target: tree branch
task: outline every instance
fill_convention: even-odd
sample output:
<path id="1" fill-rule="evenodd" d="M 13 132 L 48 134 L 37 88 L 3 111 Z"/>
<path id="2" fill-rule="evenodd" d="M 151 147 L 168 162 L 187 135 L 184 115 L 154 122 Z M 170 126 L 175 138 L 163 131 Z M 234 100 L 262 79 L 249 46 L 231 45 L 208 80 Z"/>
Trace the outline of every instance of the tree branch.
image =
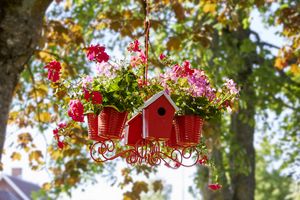
<path id="1" fill-rule="evenodd" d="M 273 44 L 271 44 L 267 42 L 261 41 L 261 39 L 258 33 L 250 29 L 249 28 L 250 34 L 254 35 L 256 39 L 256 43 L 262 48 L 263 46 L 267 46 L 271 48 L 280 49 L 280 47 Z"/>

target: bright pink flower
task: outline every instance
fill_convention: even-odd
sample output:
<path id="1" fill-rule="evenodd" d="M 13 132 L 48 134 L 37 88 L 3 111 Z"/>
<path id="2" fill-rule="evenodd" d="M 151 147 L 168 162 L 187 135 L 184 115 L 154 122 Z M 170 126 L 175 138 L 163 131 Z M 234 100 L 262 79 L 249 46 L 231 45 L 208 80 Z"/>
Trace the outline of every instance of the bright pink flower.
<path id="1" fill-rule="evenodd" d="M 172 68 L 172 72 L 174 72 L 174 73 L 177 77 L 181 76 L 179 75 L 182 74 L 183 71 L 180 65 L 177 64 L 173 66 L 175 67 Z"/>
<path id="2" fill-rule="evenodd" d="M 60 122 L 58 125 L 59 129 L 66 128 L 67 126 L 68 125 L 64 122 Z"/>
<path id="3" fill-rule="evenodd" d="M 166 58 L 166 54 L 165 56 L 162 52 L 159 57 L 161 59 L 159 60 L 164 60 Z"/>
<path id="4" fill-rule="evenodd" d="M 221 186 L 223 185 L 217 184 L 209 184 L 208 187 L 210 189 L 216 191 L 214 190 L 218 190 L 223 187 Z"/>
<path id="5" fill-rule="evenodd" d="M 188 61 L 184 61 L 182 66 L 184 70 L 186 76 L 187 74 L 188 76 L 193 74 L 194 72 L 194 70 L 190 68 L 191 66 L 190 62 Z"/>
<path id="6" fill-rule="evenodd" d="M 93 82 L 93 77 L 89 76 L 86 76 L 86 77 L 82 79 L 82 85 L 85 89 L 86 88 Z"/>
<path id="7" fill-rule="evenodd" d="M 139 65 L 139 61 L 140 61 L 139 57 L 135 56 L 132 56 L 131 59 L 130 63 L 132 67 L 137 67 L 135 66 Z"/>
<path id="8" fill-rule="evenodd" d="M 141 87 L 143 86 L 144 82 L 142 79 L 139 79 L 138 82 L 138 86 Z"/>
<path id="9" fill-rule="evenodd" d="M 206 91 L 205 96 L 210 100 L 208 101 L 213 101 L 216 97 L 216 91 L 212 88 L 209 86 L 206 87 Z"/>
<path id="10" fill-rule="evenodd" d="M 61 149 L 63 149 L 65 144 L 64 143 L 63 141 L 59 141 L 58 139 L 57 144 L 57 146 Z"/>
<path id="11" fill-rule="evenodd" d="M 102 62 L 102 63 L 97 64 L 96 67 L 96 73 L 101 76 L 106 76 L 108 78 L 113 78 L 115 75 L 114 71 L 118 69 L 118 65 L 114 65 Z"/>
<path id="12" fill-rule="evenodd" d="M 101 93 L 97 91 L 94 91 L 91 93 L 92 97 L 92 103 L 95 104 L 102 104 L 102 97 Z"/>
<path id="13" fill-rule="evenodd" d="M 53 134 L 55 137 L 59 135 L 58 134 L 59 130 L 57 128 L 53 130 Z"/>
<path id="14" fill-rule="evenodd" d="M 225 84 L 225 85 L 229 90 L 230 94 L 235 94 L 239 93 L 239 89 L 237 88 L 236 84 L 232 79 L 228 79 Z"/>
<path id="15" fill-rule="evenodd" d="M 170 93 L 169 89 L 166 88 L 164 91 L 166 92 L 166 94 L 170 95 Z"/>
<path id="16" fill-rule="evenodd" d="M 139 47 L 139 45 L 140 45 L 138 40 L 134 40 L 136 41 L 130 43 L 127 49 L 129 52 L 140 52 L 141 51 Z"/>
<path id="17" fill-rule="evenodd" d="M 197 162 L 201 165 L 203 165 L 207 163 L 208 159 L 206 155 L 205 155 Z"/>
<path id="18" fill-rule="evenodd" d="M 140 51 L 139 57 L 141 61 L 142 64 L 145 64 L 147 62 L 147 58 L 144 52 L 142 51 Z"/>
<path id="19" fill-rule="evenodd" d="M 68 115 L 75 121 L 80 122 L 84 122 L 84 117 L 83 112 L 84 114 L 84 108 L 82 103 L 78 100 L 71 100 L 69 104 Z"/>
<path id="20" fill-rule="evenodd" d="M 91 95 L 89 91 L 84 88 L 83 90 L 84 92 L 84 98 L 86 101 L 90 101 L 90 99 Z"/>
<path id="21" fill-rule="evenodd" d="M 144 64 L 147 62 L 147 58 L 144 53 L 143 51 L 140 51 L 138 56 L 131 56 L 131 63 L 130 63 L 132 67 L 135 67 L 139 65 Z"/>
<path id="22" fill-rule="evenodd" d="M 60 77 L 59 78 L 60 74 L 61 66 L 60 62 L 54 60 L 54 61 L 49 62 L 44 68 L 47 68 L 48 70 L 48 79 L 52 81 L 52 82 L 56 82 L 58 81 Z"/>
<path id="23" fill-rule="evenodd" d="M 109 56 L 105 51 L 105 47 L 101 46 L 98 44 L 94 46 L 92 44 L 91 46 L 87 48 L 87 56 L 90 61 L 96 61 L 100 63 L 103 62 L 107 62 L 109 60 Z"/>

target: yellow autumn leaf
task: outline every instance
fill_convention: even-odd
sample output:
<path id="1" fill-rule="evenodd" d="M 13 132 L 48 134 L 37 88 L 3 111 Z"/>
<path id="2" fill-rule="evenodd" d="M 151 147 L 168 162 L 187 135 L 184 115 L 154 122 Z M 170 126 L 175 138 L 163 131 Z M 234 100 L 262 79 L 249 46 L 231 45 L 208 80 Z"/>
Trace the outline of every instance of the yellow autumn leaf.
<path id="1" fill-rule="evenodd" d="M 170 2 L 170 0 L 162 0 L 161 3 L 165 5 L 169 4 Z"/>
<path id="2" fill-rule="evenodd" d="M 71 29 L 71 32 L 75 33 L 76 32 L 81 32 L 83 28 L 81 28 L 83 27 L 77 24 L 75 24 L 71 27 L 70 31 Z"/>
<path id="3" fill-rule="evenodd" d="M 16 111 L 11 111 L 9 114 L 8 122 L 6 123 L 10 124 L 14 123 L 19 116 L 20 112 Z"/>
<path id="4" fill-rule="evenodd" d="M 35 116 L 35 120 L 39 121 L 43 123 L 47 123 L 51 121 L 51 115 L 47 112 L 40 112 L 42 113 L 37 113 Z"/>
<path id="5" fill-rule="evenodd" d="M 296 64 L 292 64 L 291 67 L 290 71 L 294 74 L 292 75 L 296 75 L 300 74 L 300 67 Z"/>
<path id="6" fill-rule="evenodd" d="M 18 160 L 19 162 L 21 159 L 21 154 L 17 152 L 13 152 L 11 156 L 11 159 L 14 161 Z"/>
<path id="7" fill-rule="evenodd" d="M 74 185 L 78 182 L 78 178 L 74 177 L 70 177 L 66 179 L 67 184 L 70 185 Z"/>
<path id="8" fill-rule="evenodd" d="M 26 146 L 25 145 L 24 150 L 26 153 L 30 151 L 30 147 Z"/>
<path id="9" fill-rule="evenodd" d="M 132 17 L 132 12 L 129 10 L 125 10 L 123 14 L 124 18 L 127 19 L 131 19 Z"/>
<path id="10" fill-rule="evenodd" d="M 70 10 L 70 9 L 72 6 L 72 1 L 70 0 L 66 0 L 65 3 L 64 8 L 66 11 Z"/>
<path id="11" fill-rule="evenodd" d="M 34 150 L 36 151 L 32 151 L 29 155 L 29 160 L 30 162 L 35 161 L 38 163 L 42 163 L 41 159 L 43 158 L 42 152 L 39 150 Z"/>
<path id="12" fill-rule="evenodd" d="M 123 200 L 132 200 L 132 198 L 126 195 L 124 195 L 123 198 Z"/>
<path id="13" fill-rule="evenodd" d="M 36 85 L 29 93 L 31 98 L 41 97 L 43 98 L 48 95 L 48 87 L 44 84 L 40 83 Z"/>
<path id="14" fill-rule="evenodd" d="M 167 43 L 167 49 L 170 50 L 176 50 L 180 49 L 180 38 L 175 37 L 171 37 Z"/>
<path id="15" fill-rule="evenodd" d="M 44 183 L 42 186 L 43 189 L 47 191 L 49 191 L 52 187 L 50 183 Z"/>
<path id="16" fill-rule="evenodd" d="M 214 3 L 205 3 L 203 7 L 203 11 L 206 13 L 213 13 L 211 14 L 215 13 L 217 5 Z"/>
<path id="17" fill-rule="evenodd" d="M 278 57 L 275 59 L 275 63 L 274 66 L 280 70 L 281 70 L 285 67 L 286 63 L 285 59 L 280 57 Z"/>
<path id="18" fill-rule="evenodd" d="M 96 30 L 101 30 L 107 28 L 108 26 L 107 22 L 99 22 L 95 27 Z"/>
<path id="19" fill-rule="evenodd" d="M 42 62 L 47 63 L 55 59 L 55 57 L 47 52 L 42 51 L 38 51 L 40 52 L 37 52 L 37 58 L 39 58 Z"/>
<path id="20" fill-rule="evenodd" d="M 61 158 L 62 158 L 63 154 L 62 155 L 62 151 L 58 151 L 53 149 L 51 145 L 51 151 L 49 153 L 51 157 L 53 160 L 57 160 Z"/>
<path id="21" fill-rule="evenodd" d="M 17 139 L 18 143 L 22 146 L 25 146 L 29 144 L 33 140 L 31 134 L 27 132 L 23 133 L 22 133 L 18 135 L 18 141 Z"/>

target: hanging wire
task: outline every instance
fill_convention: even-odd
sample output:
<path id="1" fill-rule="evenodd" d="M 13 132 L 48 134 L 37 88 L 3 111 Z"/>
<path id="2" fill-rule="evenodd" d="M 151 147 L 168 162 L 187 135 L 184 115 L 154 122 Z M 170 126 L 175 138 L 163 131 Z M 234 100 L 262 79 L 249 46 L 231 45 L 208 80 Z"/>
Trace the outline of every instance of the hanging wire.
<path id="1" fill-rule="evenodd" d="M 145 31 L 145 53 L 146 61 L 144 69 L 144 73 L 143 82 L 144 85 L 147 85 L 148 66 L 148 59 L 149 43 L 149 34 L 150 28 L 149 11 L 149 4 L 148 0 L 144 0 L 145 2 L 145 19 L 144 23 Z"/>

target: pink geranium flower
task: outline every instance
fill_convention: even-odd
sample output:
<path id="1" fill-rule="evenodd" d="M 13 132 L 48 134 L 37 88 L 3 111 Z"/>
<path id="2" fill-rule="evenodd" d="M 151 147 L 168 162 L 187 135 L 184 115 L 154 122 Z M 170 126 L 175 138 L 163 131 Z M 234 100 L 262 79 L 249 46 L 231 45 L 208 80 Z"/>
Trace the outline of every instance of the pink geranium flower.
<path id="1" fill-rule="evenodd" d="M 161 59 L 159 60 L 164 60 L 166 57 L 167 56 L 161 53 L 159 57 Z"/>
<path id="2" fill-rule="evenodd" d="M 222 185 L 218 184 L 210 184 L 209 183 L 208 188 L 215 191 L 221 189 L 222 187 Z"/>
<path id="3" fill-rule="evenodd" d="M 92 94 L 92 103 L 95 104 L 102 104 L 102 97 L 101 93 L 97 91 L 94 91 L 90 94 Z"/>
<path id="4" fill-rule="evenodd" d="M 62 129 L 67 127 L 67 124 L 65 122 L 62 122 L 58 123 L 59 130 L 60 129 Z"/>
<path id="5" fill-rule="evenodd" d="M 60 71 L 62 67 L 61 66 L 60 62 L 54 60 L 54 61 L 49 62 L 44 68 L 47 68 L 48 70 L 48 79 L 52 81 L 53 82 L 57 82 L 59 80 L 60 76 Z"/>
<path id="6" fill-rule="evenodd" d="M 91 96 L 90 92 L 86 89 L 85 88 L 83 89 L 84 93 L 84 99 L 87 101 L 89 101 Z"/>
<path id="7" fill-rule="evenodd" d="M 90 84 L 91 86 L 91 84 L 93 81 L 93 77 L 89 76 L 87 76 L 83 78 L 82 81 L 82 87 L 87 88 Z"/>
<path id="8" fill-rule="evenodd" d="M 205 165 L 207 163 L 208 159 L 206 155 L 205 155 L 197 162 L 201 165 Z"/>
<path id="9" fill-rule="evenodd" d="M 225 86 L 230 90 L 228 91 L 232 94 L 238 94 L 239 93 L 239 89 L 237 88 L 236 84 L 232 79 L 228 79 L 225 84 Z"/>
<path id="10" fill-rule="evenodd" d="M 98 44 L 94 46 L 92 44 L 91 46 L 87 48 L 87 58 L 91 61 L 96 61 L 100 63 L 103 62 L 107 62 L 109 60 L 109 56 L 105 51 L 105 47 L 101 46 Z"/>
<path id="11" fill-rule="evenodd" d="M 139 47 L 140 44 L 138 40 L 134 40 L 136 41 L 130 43 L 127 49 L 129 52 L 140 52 L 141 51 Z"/>
<path id="12" fill-rule="evenodd" d="M 59 141 L 57 141 L 57 146 L 61 149 L 63 149 L 65 145 L 66 144 L 62 141 L 57 140 Z"/>
<path id="13" fill-rule="evenodd" d="M 59 131 L 56 127 L 53 131 L 53 133 L 54 137 L 58 136 L 58 133 Z"/>
<path id="14" fill-rule="evenodd" d="M 82 103 L 78 100 L 71 100 L 69 104 L 68 115 L 75 121 L 80 122 L 84 122 L 84 117 L 83 112 L 84 114 L 84 108 Z"/>
<path id="15" fill-rule="evenodd" d="M 145 64 L 147 62 L 147 58 L 144 52 L 142 51 L 139 52 L 139 57 L 141 61 L 142 64 Z"/>

